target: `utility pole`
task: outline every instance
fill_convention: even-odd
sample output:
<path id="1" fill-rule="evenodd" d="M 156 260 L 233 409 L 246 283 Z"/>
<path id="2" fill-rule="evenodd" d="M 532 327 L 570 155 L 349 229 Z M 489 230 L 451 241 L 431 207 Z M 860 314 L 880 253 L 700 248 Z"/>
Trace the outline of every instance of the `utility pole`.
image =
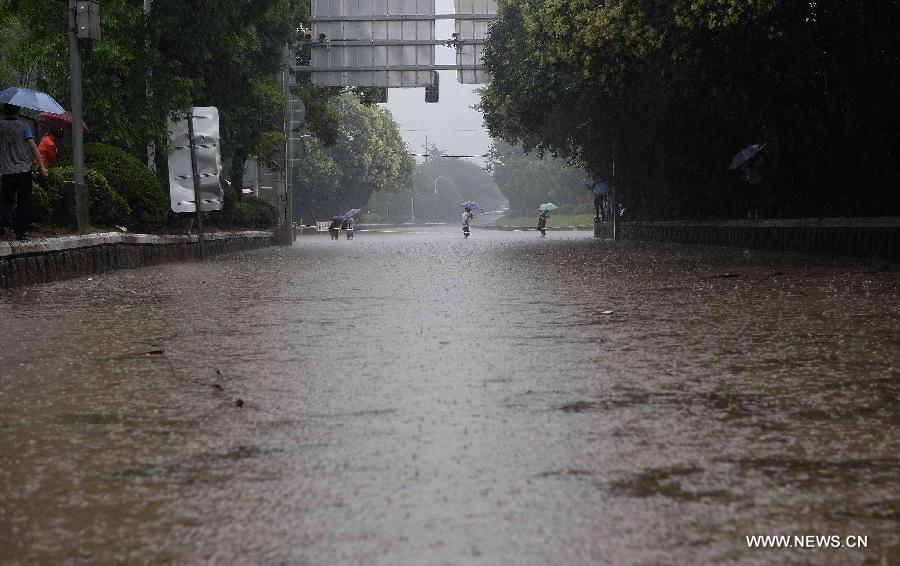
<path id="1" fill-rule="evenodd" d="M 292 186 L 293 152 L 292 141 L 293 141 L 291 117 L 290 75 L 291 53 L 289 42 L 283 49 L 283 77 L 284 99 L 286 103 L 284 109 L 285 157 L 285 238 L 284 244 L 292 246 L 293 240 L 293 211 Z"/>
<path id="2" fill-rule="evenodd" d="M 88 231 L 90 222 L 86 198 L 84 192 L 84 162 L 83 129 L 82 83 L 81 70 L 81 58 L 77 20 L 77 7 L 76 0 L 69 0 L 69 31 L 71 90 L 72 134 L 73 156 L 73 179 L 77 227 L 78 233 L 84 233 Z"/>
<path id="3" fill-rule="evenodd" d="M 203 231 L 202 226 L 200 177 L 198 171 L 193 121 L 194 117 L 194 111 L 193 107 L 189 110 L 188 119 L 188 132 L 191 162 L 194 193 L 195 213 L 195 222 L 197 226 L 198 234 L 198 240 L 199 258 L 201 262 L 204 259 L 203 246 Z"/>
<path id="4" fill-rule="evenodd" d="M 155 144 L 153 140 L 149 140 L 146 148 L 147 154 L 147 165 L 150 170 L 156 172 L 155 153 Z M 152 74 L 152 67 L 148 64 L 145 89 L 146 97 L 146 102 L 149 106 L 153 93 L 151 84 Z M 152 0 L 144 0 L 143 4 L 143 8 L 145 16 L 145 34 L 148 30 L 149 16 L 151 9 L 151 4 Z M 150 61 L 149 52 L 150 48 L 149 33 L 145 39 L 145 48 L 148 62 Z"/>

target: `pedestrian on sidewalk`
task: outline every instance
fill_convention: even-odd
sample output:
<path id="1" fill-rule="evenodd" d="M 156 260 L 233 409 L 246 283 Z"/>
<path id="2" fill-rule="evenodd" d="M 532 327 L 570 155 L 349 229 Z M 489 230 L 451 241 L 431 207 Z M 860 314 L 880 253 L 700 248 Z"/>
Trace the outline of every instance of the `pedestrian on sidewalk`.
<path id="1" fill-rule="evenodd" d="M 51 126 L 47 133 L 42 137 L 38 147 L 41 156 L 41 160 L 46 168 L 58 161 L 58 148 L 59 142 L 62 138 L 62 132 L 59 128 Z"/>
<path id="2" fill-rule="evenodd" d="M 595 222 L 605 221 L 610 218 L 608 191 L 609 191 L 609 181 L 598 181 L 592 185 L 588 185 L 588 189 L 592 192 L 593 204 L 595 211 Z"/>
<path id="3" fill-rule="evenodd" d="M 0 173 L 2 173 L 2 189 L 0 189 L 0 229 L 5 230 L 9 223 L 11 215 L 15 207 L 15 216 L 13 224 L 16 240 L 27 240 L 26 230 L 30 220 L 32 184 L 32 162 L 37 162 L 43 178 L 47 180 L 47 168 L 35 143 L 33 134 L 29 125 L 18 119 L 20 107 L 10 104 L 4 104 L 4 118 L 0 122 Z"/>

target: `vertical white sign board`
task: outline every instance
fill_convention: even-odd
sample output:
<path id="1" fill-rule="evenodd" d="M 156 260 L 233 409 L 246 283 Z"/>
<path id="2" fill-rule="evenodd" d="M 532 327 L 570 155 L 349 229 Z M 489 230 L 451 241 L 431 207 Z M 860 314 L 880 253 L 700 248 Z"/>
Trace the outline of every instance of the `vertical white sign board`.
<path id="1" fill-rule="evenodd" d="M 192 111 L 193 121 L 195 153 L 200 184 L 201 211 L 222 210 L 224 195 L 220 183 L 221 159 L 218 110 L 214 107 L 193 107 Z M 188 122 L 186 118 L 168 121 L 168 135 L 170 146 L 168 161 L 171 207 L 174 212 L 195 212 L 195 195 L 191 159 Z"/>

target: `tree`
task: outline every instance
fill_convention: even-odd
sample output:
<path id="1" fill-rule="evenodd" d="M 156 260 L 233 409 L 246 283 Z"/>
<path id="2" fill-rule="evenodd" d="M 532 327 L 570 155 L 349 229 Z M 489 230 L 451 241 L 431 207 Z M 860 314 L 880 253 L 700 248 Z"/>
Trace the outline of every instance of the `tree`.
<path id="1" fill-rule="evenodd" d="M 491 159 L 490 165 L 493 172 L 493 178 L 500 191 L 508 200 L 511 213 L 520 214 L 534 212 L 541 203 L 552 202 L 558 205 L 587 203 L 590 199 L 585 186 L 586 172 L 570 165 L 560 158 L 555 158 L 548 155 L 541 157 L 535 153 L 527 154 L 520 149 L 499 141 L 495 141 L 490 151 Z"/>
<path id="2" fill-rule="evenodd" d="M 898 213 L 900 198 L 892 188 L 899 174 L 898 47 L 894 34 L 898 20 L 897 0 L 877 0 L 862 7 L 835 0 L 807 3 L 784 0 L 629 0 L 594 2 L 583 0 L 511 0 L 501 3 L 485 52 L 485 63 L 495 78 L 482 94 L 485 119 L 491 133 L 513 143 L 583 162 L 595 176 L 609 178 L 615 167 L 615 184 L 633 212 L 646 216 L 720 217 L 745 215 L 750 207 L 772 216 Z M 725 169 L 732 155 L 748 144 L 769 143 L 758 164 L 762 183 L 751 185 Z"/>
<path id="3" fill-rule="evenodd" d="M 90 123 L 93 138 L 143 157 L 148 141 L 166 148 L 166 120 L 170 115 L 183 113 L 190 105 L 215 105 L 220 110 L 223 159 L 232 178 L 240 178 L 246 158 L 256 150 L 267 132 L 281 130 L 282 93 L 279 81 L 283 46 L 293 37 L 304 18 L 308 19 L 308 0 L 201 0 L 187 3 L 179 0 L 155 0 L 149 15 L 144 13 L 141 3 L 122 0 L 104 0 L 102 7 L 103 39 L 85 47 L 83 57 L 85 119 Z M 21 72 L 35 76 L 38 87 L 51 93 L 65 106 L 69 106 L 69 77 L 66 3 L 6 0 L 9 16 L 26 31 L 13 47 L 13 66 Z M 165 151 L 157 154 L 164 161 Z"/>
<path id="4" fill-rule="evenodd" d="M 340 127 L 337 142 L 330 148 L 320 140 L 304 141 L 304 152 L 295 181 L 295 217 L 308 219 L 325 218 L 340 214 L 351 208 L 362 208 L 374 191 L 406 191 L 410 188 L 415 162 L 406 149 L 396 124 L 387 110 L 362 104 L 356 95 L 348 92 L 332 99 L 331 106 L 339 118 Z"/>

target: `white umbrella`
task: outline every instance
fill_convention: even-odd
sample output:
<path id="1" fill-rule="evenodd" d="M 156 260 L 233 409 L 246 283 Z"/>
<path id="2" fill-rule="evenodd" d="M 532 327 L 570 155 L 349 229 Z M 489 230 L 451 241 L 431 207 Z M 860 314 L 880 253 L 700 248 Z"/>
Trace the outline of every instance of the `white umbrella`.
<path id="1" fill-rule="evenodd" d="M 10 104 L 40 112 L 46 112 L 54 114 L 63 114 L 66 110 L 55 101 L 52 97 L 45 93 L 20 87 L 11 87 L 0 92 L 0 103 Z"/>

